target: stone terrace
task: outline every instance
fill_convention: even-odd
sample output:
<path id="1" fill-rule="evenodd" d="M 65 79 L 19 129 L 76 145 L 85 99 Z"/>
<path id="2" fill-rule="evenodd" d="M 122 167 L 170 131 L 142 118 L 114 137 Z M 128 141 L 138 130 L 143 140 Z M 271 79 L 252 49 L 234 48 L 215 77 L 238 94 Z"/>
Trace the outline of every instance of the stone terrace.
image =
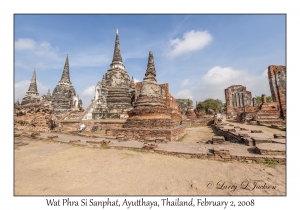
<path id="1" fill-rule="evenodd" d="M 146 144 L 152 144 L 145 141 L 137 141 L 129 139 L 123 139 L 122 136 L 108 136 L 97 134 L 92 135 L 90 134 L 83 134 L 75 132 L 71 135 L 59 133 L 52 133 L 48 132 L 37 135 L 35 134 L 16 131 L 15 136 L 21 136 L 65 143 L 76 145 L 79 145 L 91 147 L 107 147 L 121 149 L 131 149 L 151 152 L 155 152 L 168 155 L 183 156 L 183 157 L 204 159 L 219 160 L 231 160 L 244 161 L 249 163 L 254 162 L 263 162 L 272 161 L 280 163 L 286 163 L 286 158 L 285 153 L 286 147 L 284 138 L 275 138 L 271 134 L 271 132 L 259 133 L 251 133 L 251 129 L 249 129 L 247 134 L 250 135 L 246 138 L 242 137 L 238 137 L 237 132 L 226 131 L 222 131 L 216 126 L 214 127 L 220 132 L 226 132 L 232 136 L 226 135 L 225 136 L 226 141 L 215 144 L 209 144 L 189 142 L 181 142 L 155 143 L 155 139 L 147 139 L 148 142 L 153 142 L 154 147 L 145 147 Z M 265 140 L 250 146 L 245 144 L 245 139 Z M 237 126 L 231 125 L 221 125 L 229 129 L 234 128 L 238 130 Z M 237 140 L 243 143 L 234 143 L 230 142 L 231 137 L 232 139 Z M 255 131 L 260 132 L 257 128 Z M 243 131 L 245 134 L 247 131 Z M 146 148 L 152 148 L 150 150 Z"/>

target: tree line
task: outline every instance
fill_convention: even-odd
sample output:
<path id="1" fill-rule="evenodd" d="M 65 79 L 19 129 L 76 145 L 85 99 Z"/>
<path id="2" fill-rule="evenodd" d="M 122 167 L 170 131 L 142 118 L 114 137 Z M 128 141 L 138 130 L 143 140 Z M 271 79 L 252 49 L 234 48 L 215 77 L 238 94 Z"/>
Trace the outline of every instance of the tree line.
<path id="1" fill-rule="evenodd" d="M 221 112 L 226 110 L 226 103 L 223 103 L 221 100 L 217 99 L 209 98 L 201 102 L 198 102 L 197 104 L 197 108 L 196 106 L 197 111 L 203 113 L 203 114 L 207 114 L 209 109 L 211 109 L 217 112 Z M 256 100 L 257 105 L 258 104 L 262 103 L 262 97 L 260 96 L 255 96 Z M 266 96 L 266 98 L 267 102 L 271 102 L 273 101 L 271 96 Z"/>

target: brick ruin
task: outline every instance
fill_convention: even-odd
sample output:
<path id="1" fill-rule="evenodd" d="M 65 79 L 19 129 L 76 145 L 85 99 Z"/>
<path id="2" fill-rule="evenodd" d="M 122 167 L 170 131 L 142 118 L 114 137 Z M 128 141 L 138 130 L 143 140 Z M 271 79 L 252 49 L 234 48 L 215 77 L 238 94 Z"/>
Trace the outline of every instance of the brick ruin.
<path id="1" fill-rule="evenodd" d="M 273 101 L 278 103 L 279 105 L 281 117 L 284 119 L 286 118 L 286 67 L 281 65 L 282 66 L 278 66 L 272 65 L 268 67 L 268 76 L 270 88 L 272 99 Z"/>
<path id="2" fill-rule="evenodd" d="M 130 139 L 137 140 L 144 140 L 147 138 L 164 138 L 168 141 L 174 141 L 186 134 L 186 128 L 181 125 L 182 118 L 175 99 L 169 92 L 168 84 L 157 85 L 153 54 L 150 50 L 147 68 L 143 82 L 136 84 L 136 100 L 134 103 L 134 108 L 128 112 L 129 116 L 122 128 L 113 128 L 105 130 L 107 135 L 116 136 L 123 136 Z"/>
<path id="3" fill-rule="evenodd" d="M 34 103 L 30 103 L 23 105 L 21 105 L 15 104 L 14 111 L 14 127 L 16 130 L 31 131 L 46 132 L 52 130 L 56 127 L 56 120 L 57 120 L 53 107 L 49 102 L 41 101 L 42 102 Z"/>
<path id="4" fill-rule="evenodd" d="M 122 61 L 118 31 L 117 29 L 116 35 L 114 53 L 112 61 L 110 68 L 105 75 L 103 75 L 102 81 L 97 83 L 95 90 L 95 96 L 90 105 L 86 110 L 82 117 L 83 120 L 95 119 L 116 118 L 128 118 L 127 112 L 133 108 L 132 104 L 135 98 L 135 87 L 134 78 L 130 79 L 130 77 L 125 69 L 125 67 Z"/>
<path id="5" fill-rule="evenodd" d="M 284 120 L 286 115 L 286 66 L 276 66 L 272 65 L 268 67 L 268 73 L 270 88 L 272 96 L 272 102 L 267 102 L 265 94 L 262 94 L 262 103 L 257 104 L 256 98 L 252 98 L 251 92 L 247 91 L 245 87 L 241 85 L 233 85 L 225 89 L 226 109 L 227 119 L 236 118 L 238 122 L 245 122 L 253 124 L 284 124 Z"/>
<path id="6" fill-rule="evenodd" d="M 192 119 L 192 120 L 197 118 L 195 111 L 193 108 L 192 103 L 191 101 L 188 101 L 188 107 L 186 113 L 187 120 L 188 119 Z"/>
<path id="7" fill-rule="evenodd" d="M 190 99 L 176 99 L 182 117 L 183 123 L 186 127 L 197 126 L 201 126 L 212 125 L 210 124 L 214 123 L 214 119 L 217 113 L 216 114 L 214 110 L 209 109 L 207 114 L 203 114 L 203 113 L 197 111 L 197 109 L 193 107 L 193 101 Z M 218 117 L 218 118 L 222 118 L 222 116 L 219 112 Z M 194 107 L 197 107 L 197 102 L 196 100 L 196 106 Z"/>
<path id="8" fill-rule="evenodd" d="M 252 106 L 257 103 L 252 99 L 252 96 L 251 92 L 247 91 L 245 86 L 240 85 L 233 85 L 225 89 L 226 109 L 227 118 L 229 118 L 236 117 L 238 113 L 243 112 L 248 108 Z"/>
<path id="9" fill-rule="evenodd" d="M 14 125 L 16 130 L 26 130 L 24 131 L 32 130 L 46 132 L 54 129 L 57 125 L 56 121 L 59 119 L 71 119 L 76 117 L 77 118 L 82 115 L 82 101 L 76 95 L 75 89 L 70 81 L 69 68 L 69 64 L 68 55 L 67 55 L 65 64 L 63 72 L 61 79 L 51 95 L 49 88 L 47 94 L 40 97 L 37 89 L 36 76 L 36 71 L 34 71 L 29 88 L 25 96 L 22 100 L 21 105 L 18 100 L 14 105 Z"/>
<path id="10" fill-rule="evenodd" d="M 172 117 L 179 119 L 177 120 L 180 121 L 183 119 L 180 117 L 179 116 L 180 112 L 176 99 L 170 94 L 169 89 L 169 84 L 167 83 L 163 84 L 158 84 L 158 85 L 160 89 L 160 97 L 164 100 L 164 104 L 174 110 L 172 111 L 177 114 Z M 133 101 L 133 105 L 135 105 L 137 100 L 141 94 L 142 89 L 143 85 L 143 82 L 137 82 L 135 88 L 135 100 Z"/>

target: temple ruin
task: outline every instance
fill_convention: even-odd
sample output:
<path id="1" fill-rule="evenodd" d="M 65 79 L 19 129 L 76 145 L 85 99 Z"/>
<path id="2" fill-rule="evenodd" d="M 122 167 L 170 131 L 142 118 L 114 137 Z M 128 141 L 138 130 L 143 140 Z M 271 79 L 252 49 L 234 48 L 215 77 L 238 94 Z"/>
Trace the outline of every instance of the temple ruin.
<path id="1" fill-rule="evenodd" d="M 36 71 L 34 68 L 34 70 L 31 81 L 29 87 L 28 91 L 27 91 L 25 96 L 22 100 L 21 105 L 25 105 L 31 103 L 36 103 L 40 102 L 41 98 L 40 99 L 39 94 L 37 88 L 36 75 Z"/>
<path id="2" fill-rule="evenodd" d="M 245 87 L 241 85 L 233 85 L 225 89 L 226 108 L 227 112 L 227 118 L 231 118 L 236 116 L 238 114 L 237 113 L 245 111 L 246 107 L 252 106 L 253 104 L 252 96 L 251 92 L 246 90 L 246 87 Z"/>
<path id="3" fill-rule="evenodd" d="M 193 110 L 192 102 L 190 101 L 188 101 L 188 107 L 186 113 L 187 120 L 188 119 L 196 119 L 197 118 L 194 108 Z"/>
<path id="4" fill-rule="evenodd" d="M 21 105 L 15 104 L 14 113 L 14 126 L 15 130 L 31 131 L 33 130 L 37 132 L 49 132 L 49 131 L 54 129 L 56 124 L 56 116 L 53 111 L 53 106 L 47 101 L 41 101 L 37 103 L 30 103 L 23 105 Z"/>
<path id="5" fill-rule="evenodd" d="M 225 89 L 226 107 L 226 113 L 228 119 L 232 118 L 236 118 L 238 122 L 246 122 L 256 124 L 283 124 L 286 114 L 286 66 L 276 66 L 272 65 L 268 67 L 268 74 L 270 89 L 272 97 L 273 102 L 267 102 L 265 94 L 262 94 L 262 103 L 257 103 L 256 98 L 252 98 L 251 92 L 247 91 L 245 87 L 241 85 L 233 85 Z"/>
<path id="6" fill-rule="evenodd" d="M 59 82 L 59 84 L 55 87 L 51 97 L 49 93 L 49 100 L 51 101 L 54 108 L 54 113 L 57 115 L 61 115 L 65 113 L 66 112 L 74 110 L 82 110 L 82 102 L 76 94 L 75 90 L 70 80 L 69 63 L 68 54 L 67 54 L 65 63 L 61 79 Z"/>
<path id="7" fill-rule="evenodd" d="M 280 66 L 270 65 L 268 68 L 268 76 L 271 94 L 273 101 L 278 103 L 280 108 L 281 116 L 284 120 L 286 117 L 286 67 L 281 65 Z"/>
<path id="8" fill-rule="evenodd" d="M 82 117 L 83 120 L 95 119 L 116 118 L 128 118 L 127 112 L 133 108 L 132 104 L 135 99 L 135 87 L 134 78 L 130 79 L 130 77 L 125 69 L 122 59 L 119 40 L 118 29 L 116 33 L 115 45 L 113 57 L 110 67 L 107 71 L 103 77 L 101 82 L 98 82 L 95 88 L 95 94 L 94 98 L 89 106 L 86 110 Z"/>
<path id="9" fill-rule="evenodd" d="M 170 95 L 169 91 L 168 84 L 157 85 L 157 84 L 153 53 L 150 50 L 149 55 L 147 69 L 142 83 L 138 83 L 136 87 L 136 100 L 134 104 L 134 108 L 128 112 L 129 117 L 124 124 L 122 128 L 110 128 L 106 129 L 106 134 L 113 136 L 124 136 L 125 139 L 140 140 L 146 140 L 146 138 L 151 138 L 155 141 L 162 138 L 168 141 L 174 141 L 183 136 L 186 132 L 186 128 L 180 124 L 182 119 L 175 98 Z"/>

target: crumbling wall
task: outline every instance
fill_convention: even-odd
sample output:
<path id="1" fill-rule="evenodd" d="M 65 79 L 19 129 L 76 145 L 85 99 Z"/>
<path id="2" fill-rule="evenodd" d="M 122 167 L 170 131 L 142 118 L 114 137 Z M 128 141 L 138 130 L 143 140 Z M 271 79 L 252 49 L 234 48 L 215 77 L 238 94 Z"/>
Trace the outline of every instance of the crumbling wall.
<path id="1" fill-rule="evenodd" d="M 245 87 L 241 85 L 233 85 L 225 89 L 226 109 L 227 118 L 232 118 L 238 115 L 237 114 L 237 113 L 244 110 L 247 106 L 252 106 L 253 104 L 252 100 L 252 96 L 251 92 L 246 90 L 246 87 Z"/>
<path id="2" fill-rule="evenodd" d="M 113 136 L 123 136 L 128 139 L 142 141 L 146 139 L 147 138 L 152 138 L 165 137 L 167 141 L 175 141 L 186 134 L 186 127 L 182 126 L 178 127 L 174 128 L 176 129 L 145 129 L 127 128 L 123 128 L 119 129 L 115 128 L 110 128 L 106 129 L 106 135 Z"/>
<path id="3" fill-rule="evenodd" d="M 31 131 L 46 132 L 54 129 L 57 125 L 56 120 L 56 116 L 53 112 L 53 108 L 51 104 L 49 103 L 31 103 L 33 104 L 22 105 L 16 106 L 14 109 L 14 128 L 17 130 Z"/>
<path id="4" fill-rule="evenodd" d="M 280 107 L 281 117 L 284 118 L 286 117 L 286 66 L 279 65 L 281 66 L 270 65 L 268 68 L 268 76 L 270 88 L 271 93 L 273 101 L 278 103 Z"/>

